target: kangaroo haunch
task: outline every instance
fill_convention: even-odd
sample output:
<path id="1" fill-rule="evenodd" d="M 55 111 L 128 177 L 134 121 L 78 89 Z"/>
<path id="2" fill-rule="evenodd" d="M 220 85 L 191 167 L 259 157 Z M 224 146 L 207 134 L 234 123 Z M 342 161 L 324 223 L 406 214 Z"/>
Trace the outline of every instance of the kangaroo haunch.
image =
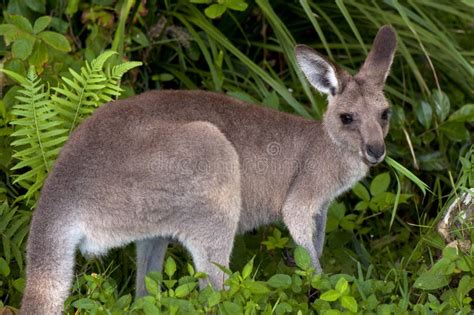
<path id="1" fill-rule="evenodd" d="M 59 314 L 63 309 L 63 304 L 69 293 L 73 275 L 75 251 L 78 247 L 83 254 L 101 255 L 111 248 L 137 242 L 137 296 L 145 294 L 144 277 L 148 272 L 161 269 L 168 242 L 172 239 L 181 242 L 191 253 L 196 269 L 209 275 L 208 281 L 216 288 L 223 288 L 224 274 L 212 262 L 228 266 L 235 235 L 278 220 L 285 223 L 296 243 L 307 249 L 317 271 L 322 272 L 319 261 L 324 241 L 327 208 L 331 201 L 366 175 L 369 167 L 382 161 L 385 155 L 384 139 L 389 127 L 389 107 L 382 90 L 392 61 L 396 45 L 396 35 L 391 27 L 385 26 L 379 30 L 370 53 L 358 74 L 352 76 L 306 46 L 296 46 L 297 62 L 309 81 L 317 90 L 328 95 L 329 103 L 323 121 L 314 121 L 246 103 L 222 94 L 200 91 L 153 91 L 104 105 L 76 129 L 62 150 L 44 186 L 32 222 L 27 251 L 27 282 L 22 304 L 22 314 Z"/>

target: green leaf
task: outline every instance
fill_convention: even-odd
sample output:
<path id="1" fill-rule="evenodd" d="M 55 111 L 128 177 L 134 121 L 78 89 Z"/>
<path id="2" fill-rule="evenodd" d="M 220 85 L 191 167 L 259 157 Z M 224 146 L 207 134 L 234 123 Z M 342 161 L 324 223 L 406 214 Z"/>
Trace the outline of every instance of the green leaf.
<path id="1" fill-rule="evenodd" d="M 339 224 L 345 230 L 349 231 L 353 231 L 356 226 L 355 221 L 355 220 L 357 216 L 354 214 L 350 214 L 342 218 L 342 219 Z"/>
<path id="2" fill-rule="evenodd" d="M 52 17 L 52 21 L 50 25 L 51 28 L 58 32 L 62 34 L 66 34 L 69 27 L 70 26 L 68 22 L 58 17 Z"/>
<path id="3" fill-rule="evenodd" d="M 367 201 L 361 201 L 359 202 L 358 202 L 354 208 L 354 209 L 359 211 L 363 211 L 367 210 L 367 209 L 369 206 L 369 202 Z"/>
<path id="4" fill-rule="evenodd" d="M 0 72 L 2 72 L 6 74 L 13 79 L 19 83 L 23 85 L 27 85 L 28 83 L 28 82 L 27 78 L 13 71 L 5 69 L 0 68 Z"/>
<path id="5" fill-rule="evenodd" d="M 311 266 L 311 258 L 307 251 L 303 247 L 299 246 L 298 245 L 295 249 L 294 254 L 295 261 L 297 266 L 303 270 L 308 270 Z"/>
<path id="6" fill-rule="evenodd" d="M 153 295 L 157 295 L 159 292 L 159 287 L 157 282 L 151 278 L 147 276 L 145 278 L 145 286 L 148 292 Z"/>
<path id="7" fill-rule="evenodd" d="M 469 139 L 470 137 L 469 131 L 466 128 L 464 123 L 462 122 L 446 122 L 440 126 L 439 130 L 450 139 L 454 141 L 465 141 Z"/>
<path id="8" fill-rule="evenodd" d="M 284 302 L 277 305 L 274 310 L 275 310 L 275 314 L 278 315 L 287 314 L 291 314 L 293 310 L 293 309 L 290 304 Z"/>
<path id="9" fill-rule="evenodd" d="M 365 187 L 361 183 L 357 183 L 352 189 L 352 192 L 358 197 L 364 201 L 368 201 L 370 200 L 370 196 L 369 193 Z"/>
<path id="10" fill-rule="evenodd" d="M 175 296 L 179 298 L 181 298 L 185 297 L 190 294 L 192 290 L 196 287 L 196 283 L 194 282 L 190 283 L 188 283 L 178 286 L 175 291 Z"/>
<path id="11" fill-rule="evenodd" d="M 450 260 L 455 260 L 459 258 L 459 256 L 458 249 L 453 247 L 447 246 L 442 250 L 443 258 L 446 258 Z"/>
<path id="12" fill-rule="evenodd" d="M 345 278 L 341 277 L 337 282 L 335 288 L 339 293 L 344 294 L 346 290 L 347 290 L 349 286 L 348 282 Z"/>
<path id="13" fill-rule="evenodd" d="M 257 281 L 252 281 L 247 284 L 247 287 L 252 294 L 268 294 L 270 291 L 266 285 L 265 286 L 265 282 Z"/>
<path id="14" fill-rule="evenodd" d="M 459 297 L 462 297 L 466 295 L 471 291 L 474 289 L 474 278 L 473 278 L 466 274 L 467 275 L 462 276 L 461 280 L 459 282 L 457 290 L 457 293 Z"/>
<path id="15" fill-rule="evenodd" d="M 433 93 L 433 99 L 435 107 L 436 113 L 440 121 L 444 121 L 447 117 L 449 115 L 450 107 L 450 103 L 449 99 L 445 93 L 440 90 L 435 90 Z"/>
<path id="16" fill-rule="evenodd" d="M 450 276 L 446 275 L 438 274 L 428 271 L 419 276 L 416 280 L 414 284 L 414 287 L 419 289 L 426 290 L 434 290 L 447 286 L 450 282 Z"/>
<path id="17" fill-rule="evenodd" d="M 12 24 L 18 27 L 18 28 L 31 34 L 33 33 L 33 28 L 31 24 L 28 19 L 22 16 L 18 15 L 12 15 L 8 17 L 7 21 Z"/>
<path id="18" fill-rule="evenodd" d="M 168 257 L 166 260 L 165 267 L 165 272 L 168 276 L 170 278 L 175 274 L 176 270 L 176 264 L 173 258 L 172 257 Z"/>
<path id="19" fill-rule="evenodd" d="M 371 294 L 367 299 L 367 309 L 370 310 L 374 310 L 380 303 L 377 298 L 375 294 Z"/>
<path id="20" fill-rule="evenodd" d="M 35 0 L 33 1 L 25 1 L 25 2 L 30 9 L 36 12 L 41 13 L 45 13 L 46 9 L 46 0 Z"/>
<path id="21" fill-rule="evenodd" d="M 425 101 L 421 101 L 421 102 L 415 109 L 415 114 L 418 120 L 425 128 L 425 129 L 429 129 L 431 125 L 432 119 L 432 109 L 431 105 L 427 102 Z"/>
<path id="22" fill-rule="evenodd" d="M 207 300 L 207 303 L 209 307 L 212 307 L 220 303 L 221 299 L 221 295 L 220 292 L 212 292 L 209 296 Z"/>
<path id="23" fill-rule="evenodd" d="M 474 121 L 474 104 L 466 104 L 456 111 L 450 115 L 448 121 L 459 122 L 470 122 Z"/>
<path id="24" fill-rule="evenodd" d="M 52 19 L 51 18 L 50 16 L 42 16 L 35 21 L 33 28 L 34 33 L 37 34 L 43 31 L 50 24 Z"/>
<path id="25" fill-rule="evenodd" d="M 342 298 L 341 296 L 340 302 L 343 307 L 354 313 L 356 313 L 358 309 L 358 305 L 357 302 L 354 297 L 350 296 L 343 296 Z"/>
<path id="26" fill-rule="evenodd" d="M 380 315 L 389 315 L 393 314 L 393 310 L 394 306 L 393 304 L 382 304 L 377 307 L 377 314 Z"/>
<path id="27" fill-rule="evenodd" d="M 45 44 L 38 41 L 34 47 L 33 52 L 30 56 L 28 60 L 30 64 L 36 66 L 34 67 L 39 68 L 41 67 L 48 61 L 48 57 L 49 57 L 47 48 Z"/>
<path id="28" fill-rule="evenodd" d="M 188 274 L 191 276 L 193 276 L 195 273 L 194 267 L 192 266 L 193 265 L 188 263 L 186 267 L 187 267 Z"/>
<path id="29" fill-rule="evenodd" d="M 206 4 L 210 2 L 212 0 L 188 0 L 192 3 Z"/>
<path id="30" fill-rule="evenodd" d="M 8 24 L 0 24 L 0 35 L 4 36 L 7 33 L 14 31 L 16 29 L 17 29 L 14 25 Z"/>
<path id="31" fill-rule="evenodd" d="M 241 0 L 225 0 L 224 3 L 225 6 L 230 9 L 238 11 L 244 11 L 247 9 L 248 5 L 245 1 Z"/>
<path id="32" fill-rule="evenodd" d="M 143 310 L 145 314 L 146 315 L 154 315 L 159 314 L 161 313 L 159 308 L 150 302 L 149 301 L 145 301 L 143 305 Z"/>
<path id="33" fill-rule="evenodd" d="M 330 207 L 328 211 L 329 215 L 335 218 L 339 221 L 344 217 L 346 210 L 344 203 L 340 202 L 333 202 Z"/>
<path id="34" fill-rule="evenodd" d="M 45 31 L 38 34 L 38 37 L 44 41 L 47 44 L 53 48 L 57 50 L 65 52 L 69 52 L 71 49 L 70 45 L 68 41 L 64 35 L 54 32 L 49 31 Z"/>
<path id="35" fill-rule="evenodd" d="M 99 307 L 98 302 L 88 298 L 82 298 L 80 299 L 75 301 L 71 304 L 76 308 L 86 310 L 95 310 Z"/>
<path id="36" fill-rule="evenodd" d="M 11 239 L 8 237 L 2 237 L 3 253 L 3 255 L 8 263 L 11 259 Z M 0 230 L 4 230 L 2 229 L 0 229 Z"/>
<path id="37" fill-rule="evenodd" d="M 178 281 L 176 280 L 163 280 L 163 282 L 168 289 L 172 289 Z"/>
<path id="38" fill-rule="evenodd" d="M 10 268 L 8 264 L 4 258 L 2 257 L 0 257 L 0 274 L 6 277 L 10 274 Z"/>
<path id="39" fill-rule="evenodd" d="M 341 296 L 340 292 L 339 292 L 336 290 L 332 289 L 328 291 L 323 293 L 320 297 L 320 299 L 326 301 L 330 302 L 335 301 Z"/>
<path id="40" fill-rule="evenodd" d="M 369 207 L 374 211 L 380 211 L 387 210 L 392 204 L 393 206 L 394 198 L 395 200 L 393 193 L 389 192 L 383 192 L 374 196 L 369 204 Z"/>
<path id="41" fill-rule="evenodd" d="M 214 19 L 220 17 L 226 10 L 227 9 L 225 5 L 221 4 L 212 4 L 204 10 L 205 13 L 209 18 Z"/>
<path id="42" fill-rule="evenodd" d="M 66 10 L 65 11 L 66 15 L 70 16 L 70 17 L 75 14 L 78 10 L 79 2 L 81 1 L 77 0 L 69 0 L 67 4 Z"/>
<path id="43" fill-rule="evenodd" d="M 24 38 L 15 41 L 12 46 L 12 53 L 15 58 L 18 58 L 24 60 L 30 56 L 32 52 L 35 41 L 34 39 Z"/>
<path id="44" fill-rule="evenodd" d="M 14 25 L 10 24 L 0 24 L 0 35 L 4 36 L 4 38 L 6 45 L 9 45 L 11 42 L 20 38 L 22 34 L 26 34 L 24 32 Z"/>
<path id="45" fill-rule="evenodd" d="M 135 27 L 133 29 L 133 34 L 132 32 L 131 38 L 141 46 L 143 47 L 147 47 L 151 44 L 150 43 L 146 35 L 139 29 Z"/>
<path id="46" fill-rule="evenodd" d="M 21 278 L 18 278 L 12 282 L 13 286 L 18 292 L 23 293 L 26 283 L 25 279 Z"/>
<path id="47" fill-rule="evenodd" d="M 375 196 L 384 192 L 386 192 L 390 184 L 390 175 L 388 172 L 384 172 L 384 173 L 377 175 L 372 181 L 370 185 L 370 191 L 373 196 Z"/>
<path id="48" fill-rule="evenodd" d="M 279 288 L 286 289 L 290 287 L 292 282 L 290 276 L 285 274 L 275 274 L 267 281 L 268 285 L 274 288 Z"/>
<path id="49" fill-rule="evenodd" d="M 337 230 L 337 229 L 339 225 L 340 220 L 330 215 L 328 215 L 326 225 L 326 233 L 328 233 Z"/>
<path id="50" fill-rule="evenodd" d="M 465 259 L 458 259 L 460 260 L 456 261 L 456 267 L 461 270 L 465 272 L 469 272 L 471 269 L 468 263 L 466 262 L 469 260 Z"/>
<path id="51" fill-rule="evenodd" d="M 123 310 L 129 307 L 132 300 L 130 293 L 119 298 L 115 303 L 113 307 L 116 309 L 121 310 Z"/>
<path id="52" fill-rule="evenodd" d="M 242 273 L 242 275 L 243 279 L 247 279 L 250 275 L 253 269 L 253 265 L 254 259 L 253 257 L 244 267 Z"/>
<path id="53" fill-rule="evenodd" d="M 224 301 L 222 304 L 222 309 L 223 307 L 224 314 L 232 315 L 237 314 L 241 314 L 242 312 L 241 308 L 238 304 L 228 301 Z"/>

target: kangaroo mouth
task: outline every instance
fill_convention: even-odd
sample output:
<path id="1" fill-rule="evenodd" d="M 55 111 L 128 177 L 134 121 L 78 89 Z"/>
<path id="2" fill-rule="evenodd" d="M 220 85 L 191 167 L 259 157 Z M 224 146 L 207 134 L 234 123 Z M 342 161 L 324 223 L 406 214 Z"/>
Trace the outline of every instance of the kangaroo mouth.
<path id="1" fill-rule="evenodd" d="M 372 167 L 380 163 L 380 162 L 375 161 L 377 162 L 369 161 L 365 156 L 363 159 L 364 163 L 370 167 Z"/>
<path id="2" fill-rule="evenodd" d="M 370 167 L 377 165 L 383 161 L 385 157 L 385 153 L 383 156 L 377 159 L 374 158 L 366 155 L 363 156 L 363 160 L 365 164 L 366 164 Z"/>

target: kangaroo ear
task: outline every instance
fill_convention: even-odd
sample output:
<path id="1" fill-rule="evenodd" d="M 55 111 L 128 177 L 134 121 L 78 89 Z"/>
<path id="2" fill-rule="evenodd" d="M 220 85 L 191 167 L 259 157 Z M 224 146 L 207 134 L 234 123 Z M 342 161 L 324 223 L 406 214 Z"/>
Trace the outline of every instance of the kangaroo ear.
<path id="1" fill-rule="evenodd" d="M 311 48 L 305 45 L 297 45 L 295 48 L 296 59 L 300 68 L 303 72 L 308 80 L 313 86 L 315 88 L 322 93 L 334 96 L 339 91 L 340 85 L 336 69 L 327 59 L 319 54 Z"/>
<path id="2" fill-rule="evenodd" d="M 359 72 L 355 77 L 372 84 L 373 84 L 380 88 L 382 87 L 389 73 L 390 67 L 392 63 L 397 44 L 396 33 L 394 29 L 390 26 L 386 25 L 380 28 L 376 36 L 371 50 Z"/>

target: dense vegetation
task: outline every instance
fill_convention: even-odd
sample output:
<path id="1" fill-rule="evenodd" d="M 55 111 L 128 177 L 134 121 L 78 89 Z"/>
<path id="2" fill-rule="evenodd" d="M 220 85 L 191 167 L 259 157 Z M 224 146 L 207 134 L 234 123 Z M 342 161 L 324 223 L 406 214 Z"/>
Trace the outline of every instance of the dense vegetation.
<path id="1" fill-rule="evenodd" d="M 25 281 L 24 253 L 30 219 L 43 182 L 61 147 L 72 130 L 97 107 L 108 101 L 155 88 L 205 89 L 222 92 L 270 107 L 315 119 L 321 119 L 327 102 L 313 91 L 297 69 L 293 49 L 295 43 L 307 43 L 353 72 L 362 63 L 379 26 L 390 23 L 398 32 L 399 46 L 385 90 L 393 108 L 392 127 L 387 140 L 389 160 L 371 171 L 371 175 L 330 206 L 327 228 L 327 240 L 322 260 L 324 275 L 314 275 L 307 254 L 293 243 L 283 225 L 269 226 L 236 239 L 227 291 L 197 290 L 197 279 L 204 276 L 191 267 L 189 256 L 178 244 L 170 248 L 163 273 L 151 273 L 147 279 L 148 296 L 133 302 L 134 280 L 134 247 L 116 250 L 104 257 L 87 261 L 79 255 L 73 291 L 65 306 L 68 312 L 104 314 L 176 314 L 209 313 L 213 314 L 358 313 L 468 314 L 474 304 L 474 261 L 472 205 L 457 204 L 445 239 L 439 235 L 435 228 L 446 209 L 474 185 L 474 149 L 472 145 L 474 121 L 473 81 L 474 41 L 474 3 L 470 0 L 459 1 L 389 0 L 385 1 L 235 0 L 167 0 L 163 1 L 99 0 L 84 1 L 42 0 L 37 1 L 5 0 L 0 3 L 3 14 L 0 18 L 0 89 L 2 98 L 0 103 L 0 311 L 18 309 Z"/>

